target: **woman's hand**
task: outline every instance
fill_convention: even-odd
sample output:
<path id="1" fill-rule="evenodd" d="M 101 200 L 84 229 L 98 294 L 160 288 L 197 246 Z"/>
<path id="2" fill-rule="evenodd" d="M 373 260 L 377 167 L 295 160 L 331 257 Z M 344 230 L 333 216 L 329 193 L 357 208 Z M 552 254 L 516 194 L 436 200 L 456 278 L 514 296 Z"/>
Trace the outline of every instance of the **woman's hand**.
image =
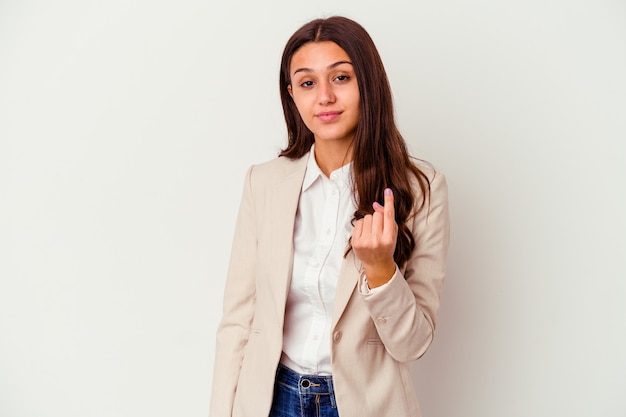
<path id="1" fill-rule="evenodd" d="M 398 227 L 395 221 L 394 196 L 391 189 L 387 188 L 384 192 L 384 207 L 377 202 L 373 202 L 374 213 L 366 215 L 355 223 L 352 235 L 351 244 L 355 254 L 362 262 L 369 287 L 374 288 L 384 284 L 390 280 L 394 274 L 396 266 L 393 257 L 396 245 Z"/>

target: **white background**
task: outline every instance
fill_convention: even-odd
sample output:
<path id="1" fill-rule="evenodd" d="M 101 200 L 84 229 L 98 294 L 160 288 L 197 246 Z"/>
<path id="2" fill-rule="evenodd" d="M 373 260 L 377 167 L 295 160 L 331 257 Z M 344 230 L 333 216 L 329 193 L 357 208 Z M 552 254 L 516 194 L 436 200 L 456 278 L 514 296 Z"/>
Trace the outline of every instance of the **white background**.
<path id="1" fill-rule="evenodd" d="M 344 14 L 362 23 L 376 41 L 391 79 L 400 127 L 415 155 L 432 161 L 449 179 L 452 228 L 449 268 L 436 340 L 429 353 L 412 368 L 425 417 L 623 417 L 626 413 L 626 157 L 626 2 L 617 0 L 327 1 L 108 0 L 0 0 L 0 417 L 169 416 L 206 416 L 211 383 L 214 343 L 233 228 L 246 167 L 276 156 L 286 137 L 277 88 L 279 58 L 286 40 L 302 23 L 319 16 Z"/>

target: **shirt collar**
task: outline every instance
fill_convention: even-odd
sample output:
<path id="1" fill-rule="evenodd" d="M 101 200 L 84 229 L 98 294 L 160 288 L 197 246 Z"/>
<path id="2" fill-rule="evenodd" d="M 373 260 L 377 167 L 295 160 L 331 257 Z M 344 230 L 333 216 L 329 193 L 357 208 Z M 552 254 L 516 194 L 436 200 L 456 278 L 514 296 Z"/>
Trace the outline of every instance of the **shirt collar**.
<path id="1" fill-rule="evenodd" d="M 319 167 L 316 162 L 314 154 L 314 144 L 310 150 L 306 169 L 305 176 L 303 182 L 302 191 L 306 191 L 319 177 L 324 175 Z"/>
<path id="2" fill-rule="evenodd" d="M 315 159 L 314 152 L 314 143 L 310 150 L 304 179 L 303 182 L 302 191 L 306 191 L 309 187 L 315 183 L 318 178 L 325 176 L 319 167 Z M 331 177 L 335 180 L 348 185 L 352 174 L 352 162 L 349 163 L 337 169 L 331 173 Z"/>

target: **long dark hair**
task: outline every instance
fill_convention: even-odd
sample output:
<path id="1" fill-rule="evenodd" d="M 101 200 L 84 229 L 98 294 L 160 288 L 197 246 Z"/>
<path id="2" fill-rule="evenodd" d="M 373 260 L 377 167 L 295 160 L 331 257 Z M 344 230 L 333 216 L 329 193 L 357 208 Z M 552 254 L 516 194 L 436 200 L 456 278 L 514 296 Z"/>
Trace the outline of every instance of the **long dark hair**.
<path id="1" fill-rule="evenodd" d="M 383 63 L 371 38 L 361 25 L 345 17 L 336 16 L 325 19 L 316 19 L 306 24 L 294 33 L 287 43 L 282 56 L 280 76 L 280 94 L 288 132 L 288 146 L 279 154 L 292 159 L 301 158 L 309 151 L 314 141 L 314 135 L 305 125 L 288 90 L 291 80 L 289 71 L 291 59 L 298 49 L 310 42 L 332 41 L 345 50 L 352 62 L 360 93 L 360 113 L 353 143 L 353 164 L 355 196 L 357 209 L 353 221 L 373 212 L 372 204 L 375 200 L 382 204 L 384 188 L 392 188 L 395 199 L 395 215 L 399 230 L 394 257 L 395 261 L 400 267 L 407 261 L 416 243 L 407 225 L 409 218 L 424 207 L 430 188 L 429 178 L 413 163 L 408 153 L 406 144 L 395 124 L 391 91 Z M 412 179 L 417 181 L 420 191 L 419 196 L 412 185 Z M 416 204 L 418 197 L 422 200 Z"/>

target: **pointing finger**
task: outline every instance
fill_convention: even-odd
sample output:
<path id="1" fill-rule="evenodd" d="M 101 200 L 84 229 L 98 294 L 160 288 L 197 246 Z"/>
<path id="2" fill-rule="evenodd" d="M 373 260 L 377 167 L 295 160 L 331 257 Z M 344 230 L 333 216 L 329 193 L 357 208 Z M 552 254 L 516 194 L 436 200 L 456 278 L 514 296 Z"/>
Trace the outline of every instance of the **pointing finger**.
<path id="1" fill-rule="evenodd" d="M 390 188 L 386 188 L 384 192 L 384 201 L 385 205 L 384 206 L 385 222 L 395 222 L 395 217 L 394 198 L 392 190 Z"/>
<path id="2" fill-rule="evenodd" d="M 384 198 L 385 202 L 384 209 L 384 215 L 383 234 L 387 239 L 391 241 L 395 241 L 397 237 L 397 230 L 398 228 L 395 219 L 395 215 L 394 198 L 392 190 L 390 188 L 386 188 L 384 192 Z"/>

